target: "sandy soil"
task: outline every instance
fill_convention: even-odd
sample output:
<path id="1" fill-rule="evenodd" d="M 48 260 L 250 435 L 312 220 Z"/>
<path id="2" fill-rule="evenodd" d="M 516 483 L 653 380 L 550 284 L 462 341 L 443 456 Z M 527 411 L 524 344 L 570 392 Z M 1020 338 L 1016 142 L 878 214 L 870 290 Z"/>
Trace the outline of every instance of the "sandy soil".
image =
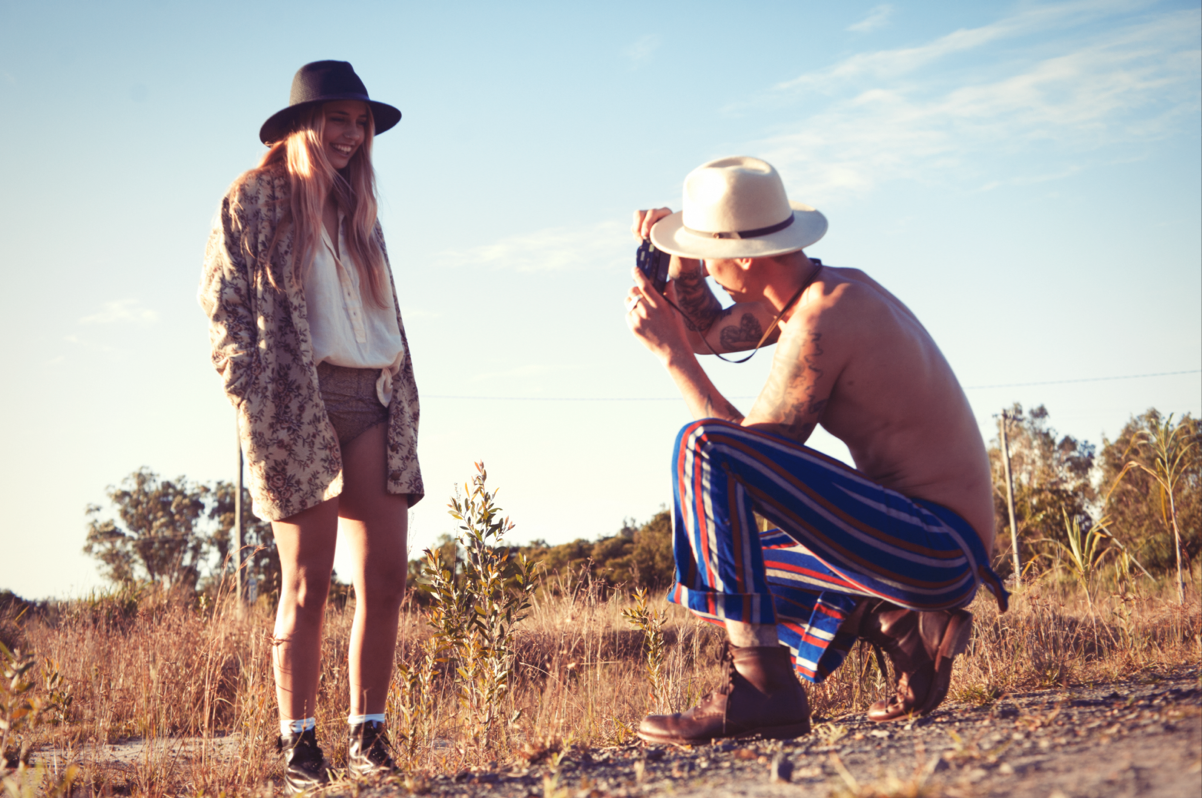
<path id="1" fill-rule="evenodd" d="M 717 798 L 725 796 L 811 798 L 916 798 L 920 796 L 1029 796 L 1037 798 L 1202 796 L 1202 667 L 1166 673 L 1145 674 L 1134 681 L 1011 694 L 983 706 L 948 703 L 930 715 L 912 722 L 873 724 L 858 716 L 816 720 L 812 735 L 793 741 L 726 741 L 714 745 L 687 747 L 631 745 L 571 752 L 504 770 L 477 769 L 452 776 L 411 774 L 372 784 L 335 783 L 324 795 L 387 798 L 415 793 L 439 796 L 495 796 L 499 798 L 634 798 L 638 797 Z M 152 761 L 160 768 L 208 753 L 236 757 L 237 739 L 133 741 L 76 752 L 76 757 L 122 771 Z M 57 753 L 45 750 L 35 756 L 49 765 Z M 277 785 L 264 785 L 263 794 L 279 793 Z"/>
<path id="2" fill-rule="evenodd" d="M 554 768 L 544 763 L 499 772 L 479 771 L 426 779 L 413 775 L 390 784 L 332 787 L 330 795 L 391 796 L 421 791 L 433 795 L 484 795 L 508 798 L 609 798 L 670 795 L 679 798 L 717 798 L 721 796 L 824 798 L 831 796 L 1031 796 L 1035 798 L 1114 796 L 1198 797 L 1202 792 L 1202 671 L 1196 668 L 1126 682 L 1006 695 L 985 707 L 949 703 L 916 722 L 881 725 L 853 717 L 822 720 L 808 737 L 788 742 L 743 742 L 681 748 L 635 744 L 567 756 Z"/>

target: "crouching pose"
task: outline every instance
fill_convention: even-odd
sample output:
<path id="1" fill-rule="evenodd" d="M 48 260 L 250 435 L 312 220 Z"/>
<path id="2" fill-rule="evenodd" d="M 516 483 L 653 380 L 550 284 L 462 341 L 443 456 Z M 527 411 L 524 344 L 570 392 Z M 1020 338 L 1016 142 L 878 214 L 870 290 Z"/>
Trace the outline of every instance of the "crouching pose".
<path id="1" fill-rule="evenodd" d="M 817 210 L 788 200 L 778 173 L 763 160 L 734 156 L 706 163 L 686 177 L 682 213 L 662 209 L 635 212 L 634 235 L 673 255 L 673 280 L 661 295 L 639 269 L 626 300 L 628 324 L 638 339 L 664 363 L 696 420 L 679 431 L 673 454 L 675 584 L 668 598 L 728 630 L 728 683 L 686 713 L 645 717 L 638 734 L 652 742 L 688 743 L 743 736 L 786 738 L 806 734 L 810 727 L 806 695 L 795 673 L 817 683 L 837 669 L 856 639 L 867 639 L 886 652 L 898 677 L 895 696 L 870 708 L 869 718 L 883 722 L 935 709 L 947 694 L 953 659 L 965 649 L 971 629 L 970 602 L 983 582 L 1005 611 L 1007 596 L 990 564 L 994 522 L 990 470 L 984 445 L 966 398 L 935 342 L 906 305 L 858 270 L 825 266 L 801 251 L 824 235 L 828 222 Z M 776 343 L 770 378 L 746 416 L 719 394 L 695 355 L 748 350 Z M 846 443 L 858 468 L 853 469 L 803 445 L 818 424 Z M 736 301 L 724 310 L 704 280 L 707 274 Z M 754 512 L 776 527 L 759 532 Z"/>
<path id="2" fill-rule="evenodd" d="M 274 635 L 274 666 L 287 794 L 312 789 L 327 781 L 326 765 L 315 732 L 322 627 L 337 539 L 350 548 L 356 604 L 348 655 L 350 700 L 348 770 L 360 775 L 394 770 L 383 723 L 407 572 L 407 513 L 424 492 L 417 456 L 418 400 L 404 328 L 379 225 L 371 153 L 374 137 L 395 125 L 402 116 L 397 108 L 371 100 L 349 62 L 321 61 L 302 66 L 294 78 L 290 105 L 267 119 L 259 137 L 269 148 L 258 167 L 243 174 L 226 194 L 206 251 L 199 299 L 210 320 L 212 360 L 237 411 L 256 514 L 271 521 L 280 558 L 282 582 Z"/>

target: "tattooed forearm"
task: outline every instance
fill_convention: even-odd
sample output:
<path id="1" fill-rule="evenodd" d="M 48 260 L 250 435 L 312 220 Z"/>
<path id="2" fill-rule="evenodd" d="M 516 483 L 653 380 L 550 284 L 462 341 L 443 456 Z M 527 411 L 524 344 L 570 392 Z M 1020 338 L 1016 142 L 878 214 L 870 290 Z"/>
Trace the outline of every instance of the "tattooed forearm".
<path id="1" fill-rule="evenodd" d="M 696 267 L 690 268 L 682 261 L 679 276 L 675 279 L 676 300 L 680 308 L 684 312 L 686 327 L 692 331 L 707 331 L 722 312 L 721 305 L 713 294 L 705 280 L 705 276 L 699 261 L 693 261 Z"/>
<path id="2" fill-rule="evenodd" d="M 722 327 L 719 338 L 724 351 L 739 351 L 753 347 L 758 344 L 763 335 L 763 330 L 759 322 L 752 313 L 744 312 L 737 327 L 733 325 Z"/>
<path id="3" fill-rule="evenodd" d="M 711 418 L 722 418 L 737 423 L 741 422 L 745 416 L 727 400 L 719 394 L 717 397 L 717 403 L 714 402 L 714 397 L 711 395 L 706 397 L 705 412 L 705 416 Z"/>

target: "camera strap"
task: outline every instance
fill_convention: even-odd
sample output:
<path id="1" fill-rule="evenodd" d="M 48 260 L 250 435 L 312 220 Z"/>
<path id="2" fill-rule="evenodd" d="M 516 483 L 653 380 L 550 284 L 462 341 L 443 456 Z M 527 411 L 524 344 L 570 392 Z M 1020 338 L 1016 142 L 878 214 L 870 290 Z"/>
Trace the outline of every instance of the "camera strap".
<path id="1" fill-rule="evenodd" d="M 752 352 L 741 359 L 733 360 L 725 357 L 716 351 L 709 342 L 707 336 L 712 324 L 703 331 L 674 303 L 664 295 L 664 299 L 684 318 L 697 327 L 702 340 L 711 353 L 725 362 L 736 364 L 747 362 L 755 355 L 776 328 L 784 314 L 799 300 L 801 296 L 815 281 L 825 266 L 820 259 L 816 258 L 809 259 L 815 263 L 816 267 L 809 277 L 791 298 L 786 302 L 773 321 L 768 327 Z"/>

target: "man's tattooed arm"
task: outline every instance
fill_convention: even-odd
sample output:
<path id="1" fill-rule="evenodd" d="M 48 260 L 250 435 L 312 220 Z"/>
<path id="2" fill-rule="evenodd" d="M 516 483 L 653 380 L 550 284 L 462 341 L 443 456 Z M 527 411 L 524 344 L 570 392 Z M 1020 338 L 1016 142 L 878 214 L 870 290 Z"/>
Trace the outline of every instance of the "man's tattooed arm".
<path id="1" fill-rule="evenodd" d="M 721 418 L 736 423 L 741 423 L 745 416 L 723 396 L 715 392 L 706 396 L 705 407 L 705 417 L 712 418 Z"/>
<path id="2" fill-rule="evenodd" d="M 823 363 L 822 332 L 808 332 L 788 340 L 776 354 L 771 374 L 751 413 L 752 426 L 762 426 L 804 444 L 819 422 L 826 407 L 831 386 L 822 380 L 827 365 Z"/>
<path id="3" fill-rule="evenodd" d="M 722 350 L 727 352 L 740 351 L 753 348 L 763 338 L 763 329 L 758 319 L 752 313 L 743 311 L 738 325 L 731 324 L 721 328 L 719 339 L 722 345 Z"/>
<path id="4" fill-rule="evenodd" d="M 678 278 L 674 279 L 676 302 L 685 315 L 684 324 L 691 334 L 689 339 L 697 354 L 710 354 L 711 350 L 699 338 L 704 335 L 713 349 L 722 353 L 753 350 L 763 336 L 765 326 L 773 317 L 761 303 L 740 303 L 723 309 L 707 282 L 700 261 L 681 259 Z M 774 330 L 765 343 L 774 343 L 780 333 Z"/>
<path id="5" fill-rule="evenodd" d="M 684 315 L 687 329 L 694 332 L 708 331 L 722 312 L 722 307 L 705 280 L 705 275 L 699 260 L 680 259 L 679 275 L 675 280 L 676 301 Z"/>

